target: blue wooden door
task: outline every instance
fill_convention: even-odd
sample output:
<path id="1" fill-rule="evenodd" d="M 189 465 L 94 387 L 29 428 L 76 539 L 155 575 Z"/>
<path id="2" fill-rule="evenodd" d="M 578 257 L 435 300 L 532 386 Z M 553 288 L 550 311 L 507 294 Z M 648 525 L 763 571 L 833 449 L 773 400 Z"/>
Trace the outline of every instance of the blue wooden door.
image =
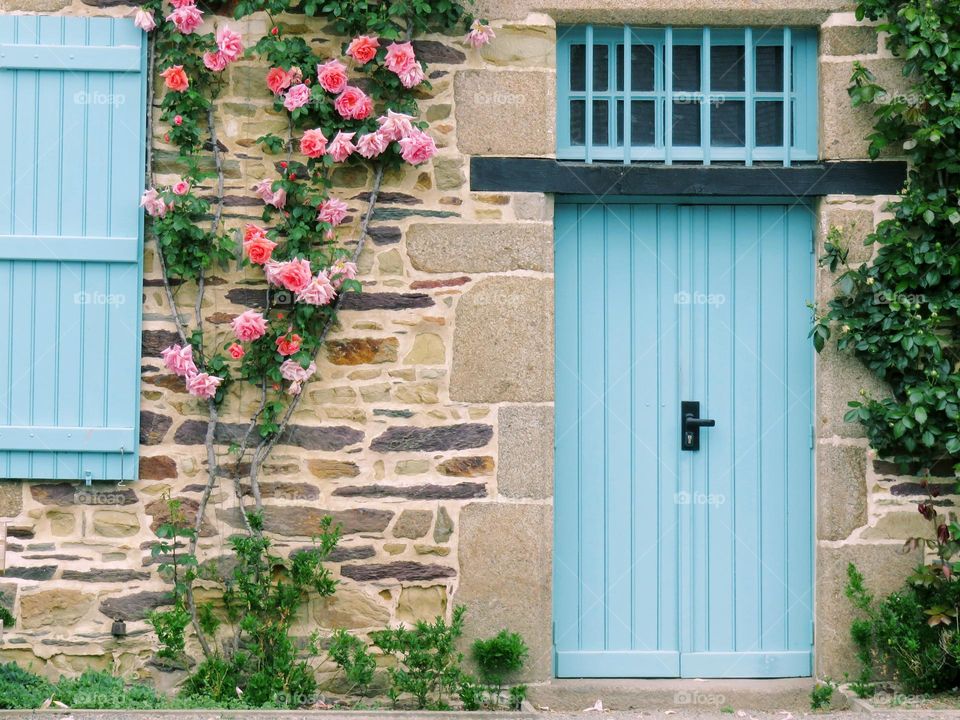
<path id="1" fill-rule="evenodd" d="M 569 201 L 556 204 L 556 442 L 554 602 L 556 670 L 559 677 L 779 677 L 811 675 L 812 641 L 812 353 L 807 337 L 813 273 L 811 212 L 798 205 L 697 205 Z M 699 401 L 702 416 L 717 421 L 702 431 L 699 451 L 681 450 L 681 401 Z"/>
<path id="2" fill-rule="evenodd" d="M 5 16 L 0 21 L 0 231 L 0 478 L 131 479 L 137 476 L 142 220 L 138 202 L 143 189 L 145 121 L 145 37 L 129 19 Z"/>

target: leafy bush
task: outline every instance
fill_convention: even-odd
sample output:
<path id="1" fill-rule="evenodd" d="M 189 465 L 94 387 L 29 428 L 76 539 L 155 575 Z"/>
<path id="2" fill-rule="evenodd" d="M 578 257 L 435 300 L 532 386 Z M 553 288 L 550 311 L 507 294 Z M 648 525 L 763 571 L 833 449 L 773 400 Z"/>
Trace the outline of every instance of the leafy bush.
<path id="1" fill-rule="evenodd" d="M 853 622 L 851 632 L 863 668 L 857 682 L 860 694 L 870 694 L 870 682 L 885 673 L 898 681 L 907 693 L 925 693 L 949 690 L 960 685 L 960 635 L 957 631 L 957 616 L 960 605 L 960 582 L 932 575 L 922 568 L 910 578 L 905 588 L 877 601 L 865 587 L 862 574 L 850 563 L 848 570 L 847 595 L 865 616 Z"/>
<path id="2" fill-rule="evenodd" d="M 54 687 L 45 679 L 20 667 L 15 662 L 0 665 L 0 709 L 32 709 L 39 708 L 42 703 L 53 695 Z"/>
<path id="3" fill-rule="evenodd" d="M 825 682 L 816 684 L 811 690 L 810 699 L 810 705 L 812 710 L 821 710 L 829 707 L 835 690 L 836 684 L 828 678 Z"/>
<path id="4" fill-rule="evenodd" d="M 337 629 L 334 634 L 328 652 L 330 657 L 341 670 L 350 685 L 349 693 L 357 693 L 362 700 L 368 693 L 373 680 L 376 667 L 376 662 L 363 641 L 342 629 Z"/>
<path id="5" fill-rule="evenodd" d="M 446 698 L 459 691 L 464 675 L 460 666 L 464 656 L 456 648 L 457 641 L 462 637 L 466 607 L 458 606 L 453 611 L 451 624 L 447 625 L 442 617 L 437 617 L 432 624 L 420 621 L 411 629 L 403 627 L 378 631 L 371 633 L 372 642 L 385 653 L 395 658 L 398 664 L 388 669 L 392 684 L 389 694 L 395 704 L 403 694 L 413 695 L 417 702 L 418 708 L 447 709 L 449 705 Z"/>
<path id="6" fill-rule="evenodd" d="M 165 706 L 166 698 L 157 694 L 152 687 L 142 684 L 126 685 L 122 679 L 102 671 L 86 671 L 80 677 L 73 679 L 61 677 L 55 688 L 54 699 L 63 703 L 72 708 L 109 709 L 157 709 Z"/>
<path id="7" fill-rule="evenodd" d="M 472 656 L 477 665 L 481 681 L 485 684 L 491 703 L 495 706 L 499 705 L 503 686 L 509 677 L 520 671 L 529 653 L 527 645 L 519 634 L 503 630 L 490 639 L 479 639 L 474 642 L 472 648 Z M 511 689 L 511 707 L 518 708 L 525 697 L 525 686 L 519 685 Z"/>

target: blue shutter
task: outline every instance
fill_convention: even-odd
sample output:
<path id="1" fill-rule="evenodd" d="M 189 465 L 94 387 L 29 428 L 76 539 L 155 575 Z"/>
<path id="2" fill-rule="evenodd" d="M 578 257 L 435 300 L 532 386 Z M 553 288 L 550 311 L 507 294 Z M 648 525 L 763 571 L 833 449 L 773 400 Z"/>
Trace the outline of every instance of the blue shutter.
<path id="1" fill-rule="evenodd" d="M 142 262 L 142 213 L 137 205 L 143 188 L 146 92 L 146 40 L 129 19 L 36 16 L 0 16 L 0 128 L 0 478 L 102 480 L 134 479 L 137 475 L 140 321 Z"/>

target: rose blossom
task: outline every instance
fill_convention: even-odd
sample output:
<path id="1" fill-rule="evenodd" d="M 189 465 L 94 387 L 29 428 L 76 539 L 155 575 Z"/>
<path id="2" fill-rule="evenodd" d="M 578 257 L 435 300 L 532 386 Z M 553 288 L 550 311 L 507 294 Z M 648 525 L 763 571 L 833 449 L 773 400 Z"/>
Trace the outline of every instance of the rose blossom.
<path id="1" fill-rule="evenodd" d="M 280 369 L 281 376 L 285 379 L 291 381 L 289 393 L 293 395 L 300 395 L 302 384 L 315 374 L 316 370 L 316 365 L 312 361 L 307 368 L 303 368 L 298 362 L 288 359 L 281 364 Z"/>
<path id="2" fill-rule="evenodd" d="M 264 202 L 281 210 L 285 205 L 286 201 L 286 191 L 282 188 L 275 191 L 272 190 L 272 181 L 268 180 L 263 180 L 252 188 Z"/>
<path id="3" fill-rule="evenodd" d="M 283 69 L 278 67 L 274 67 L 269 70 L 266 77 L 266 82 L 269 89 L 276 95 L 280 95 L 282 91 L 288 88 L 292 81 L 291 75 Z"/>
<path id="4" fill-rule="evenodd" d="M 161 351 L 161 355 L 164 363 L 168 370 L 180 376 L 188 376 L 197 372 L 197 369 L 192 356 L 192 348 L 189 344 L 182 347 L 179 345 L 175 344 Z"/>
<path id="5" fill-rule="evenodd" d="M 475 19 L 470 30 L 466 36 L 466 42 L 476 49 L 478 49 L 483 46 L 489 44 L 492 39 L 496 37 L 494 32 L 490 25 L 482 23 L 479 19 Z"/>
<path id="6" fill-rule="evenodd" d="M 292 333 L 287 334 L 277 338 L 276 342 L 278 353 L 284 356 L 289 356 L 299 351 L 302 338 L 298 334 Z"/>
<path id="7" fill-rule="evenodd" d="M 310 101 L 310 88 L 306 85 L 301 83 L 295 85 L 289 89 L 284 100 L 284 106 L 287 110 L 292 111 L 305 105 Z"/>
<path id="8" fill-rule="evenodd" d="M 354 132 L 346 133 L 340 130 L 328 146 L 328 152 L 335 162 L 342 162 L 346 159 L 356 150 L 356 146 L 351 142 L 355 134 Z"/>
<path id="9" fill-rule="evenodd" d="M 312 271 L 309 260 L 301 258 L 280 263 L 272 272 L 272 282 L 279 285 L 292 292 L 298 293 L 311 282 L 312 275 Z"/>
<path id="10" fill-rule="evenodd" d="M 341 63 L 336 59 L 332 59 L 325 63 L 317 65 L 317 69 L 318 81 L 322 88 L 330 93 L 337 94 L 343 91 L 347 84 L 346 66 Z"/>
<path id="11" fill-rule="evenodd" d="M 153 12 L 145 8 L 140 7 L 135 14 L 134 22 L 135 26 L 146 32 L 149 32 L 156 28 L 157 24 Z"/>
<path id="12" fill-rule="evenodd" d="M 188 6 L 196 5 L 196 0 L 170 0 L 170 4 L 175 8 L 180 8 Z"/>
<path id="13" fill-rule="evenodd" d="M 354 39 L 349 45 L 345 53 L 354 59 L 358 64 L 363 65 L 374 59 L 379 47 L 379 40 L 375 37 L 361 35 Z"/>
<path id="14" fill-rule="evenodd" d="M 412 89 L 424 81 L 424 72 L 421 64 L 418 62 L 413 64 L 410 68 L 398 74 L 398 77 L 405 88 Z"/>
<path id="15" fill-rule="evenodd" d="M 236 338 L 241 341 L 253 341 L 258 339 L 264 335 L 266 331 L 266 322 L 262 314 L 253 310 L 247 310 L 235 317 L 231 324 Z"/>
<path id="16" fill-rule="evenodd" d="M 415 128 L 408 136 L 399 140 L 401 148 L 401 155 L 405 161 L 413 165 L 418 165 L 428 160 L 437 153 L 437 148 L 433 138 L 426 133 Z"/>
<path id="17" fill-rule="evenodd" d="M 389 70 L 397 74 L 407 71 L 416 61 L 413 48 L 410 42 L 403 43 L 393 43 L 388 47 L 384 63 Z"/>
<path id="18" fill-rule="evenodd" d="M 347 86 L 335 101 L 334 105 L 336 110 L 343 118 L 361 120 L 369 117 L 373 110 L 373 104 L 372 99 L 368 96 L 359 88 L 352 86 Z"/>
<path id="19" fill-rule="evenodd" d="M 190 184 L 188 181 L 181 179 L 172 186 L 172 192 L 176 195 L 181 196 L 185 195 L 189 192 L 190 188 Z"/>
<path id="20" fill-rule="evenodd" d="M 322 271 L 312 278 L 309 284 L 297 293 L 296 300 L 302 302 L 312 305 L 321 306 L 329 304 L 337 294 L 326 272 Z"/>
<path id="21" fill-rule="evenodd" d="M 353 262 L 340 258 L 333 263 L 328 271 L 332 283 L 335 288 L 339 289 L 344 280 L 351 280 L 356 278 L 358 270 L 356 264 Z"/>
<path id="22" fill-rule="evenodd" d="M 202 12 L 193 4 L 183 4 L 175 9 L 171 14 L 166 17 L 167 21 L 172 21 L 181 33 L 187 35 L 193 33 L 202 23 Z"/>
<path id="23" fill-rule="evenodd" d="M 356 145 L 358 153 L 365 158 L 370 159 L 383 153 L 389 145 L 389 139 L 379 132 L 373 132 L 362 135 L 359 139 Z"/>
<path id="24" fill-rule="evenodd" d="M 213 398 L 216 393 L 217 387 L 222 383 L 222 378 L 204 373 L 199 373 L 188 376 L 186 382 L 188 392 L 197 397 L 207 399 Z"/>
<path id="25" fill-rule="evenodd" d="M 233 359 L 242 359 L 246 352 L 242 346 L 237 343 L 233 343 L 228 347 L 228 352 Z"/>
<path id="26" fill-rule="evenodd" d="M 306 130 L 300 142 L 300 152 L 310 158 L 317 158 L 323 156 L 326 152 L 328 140 L 323 134 L 320 128 Z"/>
<path id="27" fill-rule="evenodd" d="M 159 193 L 155 188 L 151 188 L 143 192 L 140 204 L 151 217 L 163 217 L 167 210 L 167 205 Z"/>
<path id="28" fill-rule="evenodd" d="M 341 224 L 347 215 L 348 205 L 343 201 L 338 198 L 329 198 L 321 203 L 318 209 L 318 221 L 327 223 L 333 226 Z"/>
<path id="29" fill-rule="evenodd" d="M 245 239 L 243 243 L 243 250 L 250 262 L 254 264 L 263 265 L 269 261 L 273 251 L 277 244 L 269 239 L 265 234 L 258 234 L 249 239 Z"/>
<path id="30" fill-rule="evenodd" d="M 233 62 L 239 59 L 243 52 L 243 44 L 240 34 L 232 30 L 226 25 L 217 29 L 216 36 L 216 43 L 220 53 L 225 58 L 228 63 Z"/>
<path id="31" fill-rule="evenodd" d="M 207 52 L 202 55 L 202 60 L 206 68 L 214 72 L 221 72 L 228 66 L 228 59 L 220 52 Z"/>
<path id="32" fill-rule="evenodd" d="M 182 125 L 183 121 L 183 119 L 181 115 L 176 115 L 174 118 L 174 123 L 177 127 L 178 126 Z"/>
<path id="33" fill-rule="evenodd" d="M 174 65 L 160 73 L 160 76 L 164 78 L 166 87 L 172 91 L 183 92 L 189 88 L 189 81 L 182 65 Z"/>
<path id="34" fill-rule="evenodd" d="M 388 141 L 397 141 L 405 137 L 411 133 L 413 129 L 412 122 L 414 118 L 410 115 L 395 112 L 388 109 L 386 116 L 382 116 L 378 118 L 378 122 L 381 126 L 379 131 Z"/>

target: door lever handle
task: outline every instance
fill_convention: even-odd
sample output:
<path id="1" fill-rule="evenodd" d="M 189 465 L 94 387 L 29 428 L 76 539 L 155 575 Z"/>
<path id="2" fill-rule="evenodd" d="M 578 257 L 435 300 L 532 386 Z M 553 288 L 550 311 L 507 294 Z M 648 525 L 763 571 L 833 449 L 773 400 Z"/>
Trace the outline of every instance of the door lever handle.
<path id="1" fill-rule="evenodd" d="M 700 418 L 700 403 L 696 401 L 681 401 L 681 450 L 688 451 L 698 451 L 700 447 L 700 428 L 716 427 L 716 419 Z"/>

